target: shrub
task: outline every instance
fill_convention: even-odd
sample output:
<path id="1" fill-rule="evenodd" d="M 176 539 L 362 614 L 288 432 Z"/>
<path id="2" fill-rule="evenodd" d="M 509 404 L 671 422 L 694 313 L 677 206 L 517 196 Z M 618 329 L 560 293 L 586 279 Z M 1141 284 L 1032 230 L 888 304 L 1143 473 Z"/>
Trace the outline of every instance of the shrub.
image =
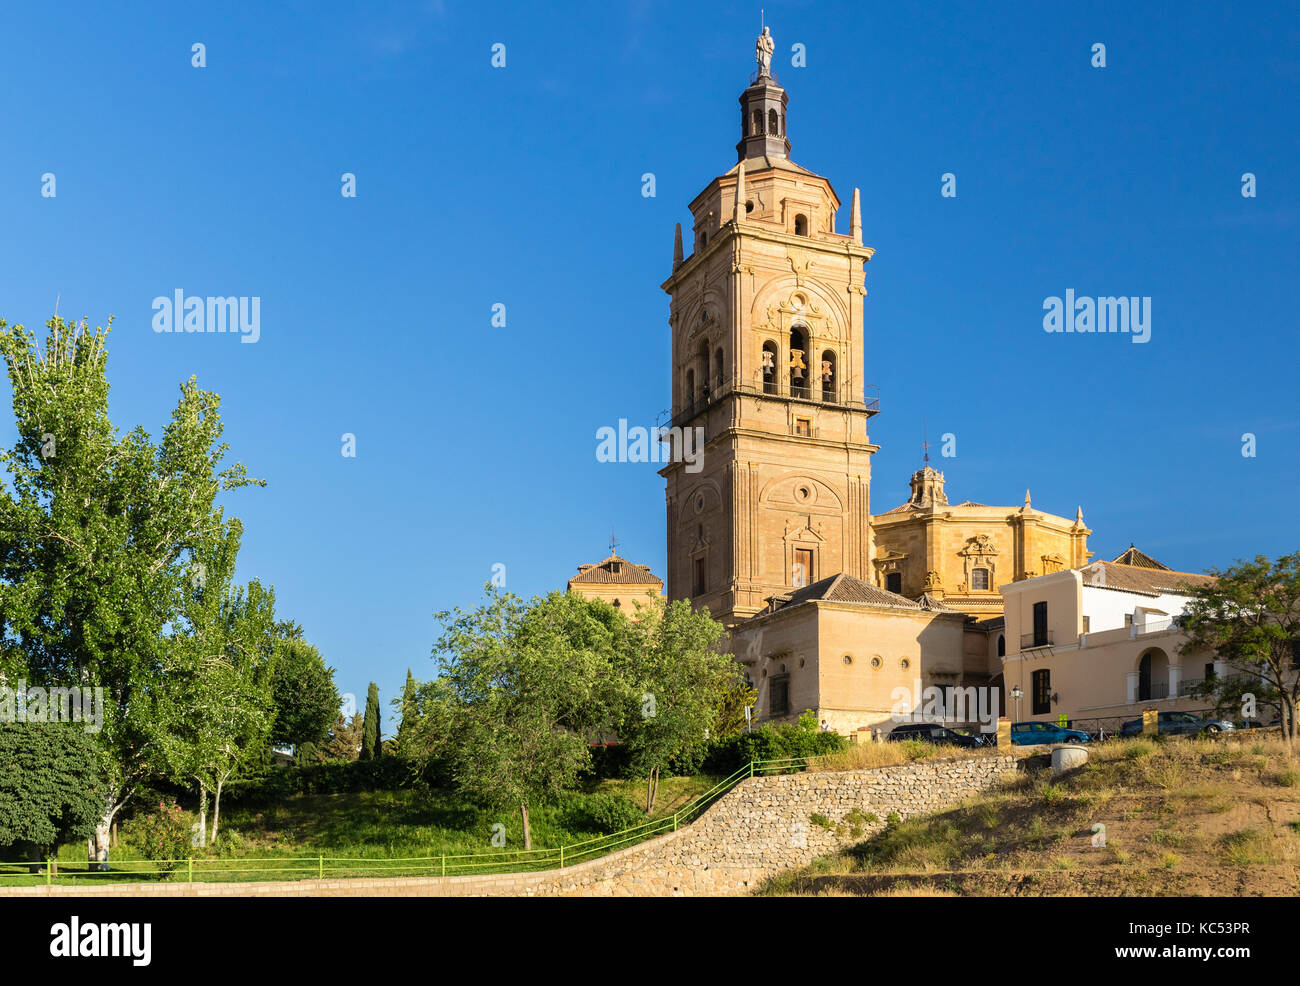
<path id="1" fill-rule="evenodd" d="M 701 766 L 706 773 L 730 774 L 754 761 L 765 761 L 812 757 L 841 752 L 848 748 L 848 741 L 837 733 L 820 729 L 814 714 L 810 711 L 804 713 L 796 723 L 768 724 L 752 732 L 741 733 L 710 742 Z M 799 770 L 799 764 L 788 769 Z"/>
<path id="2" fill-rule="evenodd" d="M 569 802 L 569 823 L 573 828 L 610 834 L 634 827 L 646 821 L 646 814 L 626 796 L 598 793 L 574 798 Z"/>
<path id="3" fill-rule="evenodd" d="M 195 855 L 192 843 L 191 830 L 184 817 L 183 811 L 175 801 L 161 801 L 156 811 L 137 817 L 134 822 L 130 840 L 141 855 L 153 862 L 159 874 L 166 876 L 178 868 L 180 864 Z"/>

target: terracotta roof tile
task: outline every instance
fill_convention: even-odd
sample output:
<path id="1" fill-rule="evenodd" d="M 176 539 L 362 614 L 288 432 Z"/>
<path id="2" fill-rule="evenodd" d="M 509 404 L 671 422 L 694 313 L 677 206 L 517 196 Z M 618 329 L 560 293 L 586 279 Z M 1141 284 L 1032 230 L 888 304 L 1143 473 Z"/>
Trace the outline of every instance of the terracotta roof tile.
<path id="1" fill-rule="evenodd" d="M 773 598 L 784 605 L 796 604 L 811 600 L 857 603 L 903 609 L 922 610 L 921 604 L 906 597 L 871 585 L 863 580 L 841 573 Z"/>
<path id="2" fill-rule="evenodd" d="M 1114 562 L 1098 561 L 1081 568 L 1085 587 L 1107 588 L 1156 596 L 1167 592 L 1185 592 L 1194 587 L 1209 584 L 1215 581 L 1213 576 L 1175 571 L 1162 567 L 1158 569 Z"/>
<path id="3" fill-rule="evenodd" d="M 567 584 L 653 584 L 662 586 L 662 580 L 655 576 L 648 566 L 632 563 L 613 554 L 595 565 L 583 565 L 579 567 L 579 574 L 571 578 Z M 620 570 L 615 574 L 614 567 L 616 563 Z"/>

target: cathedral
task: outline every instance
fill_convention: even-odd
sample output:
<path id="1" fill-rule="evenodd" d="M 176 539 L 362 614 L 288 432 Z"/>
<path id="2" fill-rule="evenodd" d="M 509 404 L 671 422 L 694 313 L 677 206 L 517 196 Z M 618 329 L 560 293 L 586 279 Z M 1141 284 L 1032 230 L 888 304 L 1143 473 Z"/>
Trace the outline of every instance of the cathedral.
<path id="1" fill-rule="evenodd" d="M 1081 508 L 1072 520 L 1036 510 L 1027 492 L 1022 507 L 949 502 L 942 474 L 927 464 L 912 476 L 908 502 L 872 513 L 870 422 L 881 406 L 864 385 L 864 269 L 875 250 L 864 243 L 859 191 L 852 191 L 847 233 L 836 229 L 842 201 L 829 180 L 793 162 L 788 134 L 787 93 L 770 70 L 771 37 L 766 32 L 757 45 L 758 69 L 740 96 L 735 166 L 711 180 L 692 202 L 689 235 L 677 225 L 671 274 L 662 286 L 670 300 L 672 392 L 670 446 L 689 428 L 704 454 L 688 468 L 679 454 L 666 455 L 667 598 L 705 607 L 730 630 L 729 647 L 756 689 L 759 720 L 783 720 L 811 708 L 825 726 L 847 733 L 888 726 L 895 689 L 1001 688 L 1004 641 L 1000 584 L 1083 566 L 1090 556 Z M 654 577 L 613 554 L 598 565 L 584 566 L 569 588 L 607 598 L 614 588 L 657 596 Z"/>

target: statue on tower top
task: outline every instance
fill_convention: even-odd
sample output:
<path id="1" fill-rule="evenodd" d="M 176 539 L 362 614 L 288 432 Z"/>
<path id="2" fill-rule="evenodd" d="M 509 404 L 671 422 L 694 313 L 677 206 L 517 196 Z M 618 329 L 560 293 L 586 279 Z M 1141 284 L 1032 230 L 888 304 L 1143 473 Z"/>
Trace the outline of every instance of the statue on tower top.
<path id="1" fill-rule="evenodd" d="M 762 34 L 756 39 L 756 59 L 758 63 L 760 77 L 770 76 L 771 59 L 774 49 L 774 41 L 767 26 L 763 26 Z"/>

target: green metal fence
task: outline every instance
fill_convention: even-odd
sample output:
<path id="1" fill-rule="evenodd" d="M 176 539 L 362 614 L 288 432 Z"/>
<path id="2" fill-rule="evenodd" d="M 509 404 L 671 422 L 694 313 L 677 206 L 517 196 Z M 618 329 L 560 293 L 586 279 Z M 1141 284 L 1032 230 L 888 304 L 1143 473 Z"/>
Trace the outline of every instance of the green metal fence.
<path id="1" fill-rule="evenodd" d="M 187 882 L 207 882 L 221 876 L 252 880 L 287 880 L 389 876 L 447 876 L 534 872 L 570 866 L 678 829 L 696 819 L 741 781 L 759 775 L 805 771 L 810 757 L 751 761 L 670 815 L 666 815 L 616 833 L 557 848 L 405 857 L 331 857 L 322 853 L 275 857 L 245 857 L 237 859 L 198 857 L 176 860 L 114 860 L 112 870 L 100 870 L 90 862 L 66 863 L 53 859 L 0 862 L 0 887 L 20 882 L 39 884 L 41 877 L 46 884 L 97 878 L 147 880 L 170 879 Z"/>

